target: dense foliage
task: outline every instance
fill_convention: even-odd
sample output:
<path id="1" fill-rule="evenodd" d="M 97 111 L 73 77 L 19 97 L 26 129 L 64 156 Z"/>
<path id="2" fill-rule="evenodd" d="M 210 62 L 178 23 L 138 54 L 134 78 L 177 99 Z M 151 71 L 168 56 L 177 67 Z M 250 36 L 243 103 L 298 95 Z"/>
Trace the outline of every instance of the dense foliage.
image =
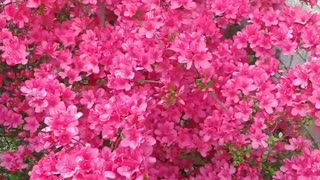
<path id="1" fill-rule="evenodd" d="M 286 6 L 284 0 L 2 0 L 0 7 L 0 139 L 1 146 L 0 172 L 4 178 L 15 179 L 52 180 L 60 179 L 89 180 L 115 179 L 160 180 L 188 179 L 192 180 L 255 179 L 319 179 L 320 151 L 316 150 L 317 144 L 309 140 L 301 131 L 308 124 L 320 125 L 320 17 L 297 8 Z M 309 53 L 308 62 L 289 71 L 279 60 L 280 55 L 293 55 L 303 50 Z M 313 6 L 316 0 L 305 1 Z"/>

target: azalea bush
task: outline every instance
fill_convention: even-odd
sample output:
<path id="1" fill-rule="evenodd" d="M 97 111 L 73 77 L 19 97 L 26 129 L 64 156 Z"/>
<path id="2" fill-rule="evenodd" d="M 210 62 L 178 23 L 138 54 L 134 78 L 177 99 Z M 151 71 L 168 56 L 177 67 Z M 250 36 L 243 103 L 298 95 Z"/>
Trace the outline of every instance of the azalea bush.
<path id="1" fill-rule="evenodd" d="M 114 179 L 119 180 L 163 180 L 188 179 L 192 180 L 239 179 L 319 179 L 320 154 L 316 143 L 301 131 L 308 125 L 320 126 L 320 16 L 286 5 L 284 0 L 2 0 L 0 7 L 0 179 L 55 180 L 59 179 L 92 180 Z M 302 50 L 308 53 L 307 63 L 289 70 L 279 57 L 294 55 Z M 316 0 L 304 1 L 312 6 L 316 5 Z"/>

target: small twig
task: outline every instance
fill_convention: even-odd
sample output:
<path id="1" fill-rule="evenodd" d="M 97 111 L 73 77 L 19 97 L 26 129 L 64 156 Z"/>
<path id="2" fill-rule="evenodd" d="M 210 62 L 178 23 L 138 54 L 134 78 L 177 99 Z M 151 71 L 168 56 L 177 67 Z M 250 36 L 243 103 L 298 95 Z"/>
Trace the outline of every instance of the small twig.
<path id="1" fill-rule="evenodd" d="M 84 143 L 79 141 L 79 140 L 73 138 L 71 139 L 84 146 L 86 145 Z"/>
<path id="2" fill-rule="evenodd" d="M 283 61 L 281 58 L 281 50 L 277 49 L 277 52 L 275 56 L 277 60 L 278 59 L 280 63 L 283 67 L 284 69 L 288 71 L 288 67 L 287 66 Z"/>
<path id="3" fill-rule="evenodd" d="M 275 131 L 279 124 L 279 120 L 277 120 L 275 124 L 275 126 L 271 131 L 272 135 L 274 131 Z"/>
<path id="4" fill-rule="evenodd" d="M 284 69 L 288 71 L 288 67 L 286 66 L 282 60 L 279 60 L 282 65 Z"/>
<path id="5" fill-rule="evenodd" d="M 150 83 L 159 84 L 163 84 L 163 82 L 152 80 L 141 80 L 137 82 L 140 84 Z"/>
<path id="6" fill-rule="evenodd" d="M 280 82 L 279 78 L 278 78 L 274 75 L 271 77 L 274 83 L 278 84 Z"/>
<path id="7" fill-rule="evenodd" d="M 293 55 L 291 55 L 290 60 L 289 67 L 287 68 L 291 69 L 292 64 L 293 60 Z"/>
<path id="8" fill-rule="evenodd" d="M 319 147 L 317 143 L 309 131 L 305 126 L 300 127 L 306 132 L 308 137 L 306 138 L 311 138 L 309 139 L 313 142 L 313 146 L 314 145 L 316 149 L 319 149 Z"/>
<path id="9" fill-rule="evenodd" d="M 106 26 L 106 14 L 105 7 L 105 3 L 101 1 L 97 2 L 99 3 L 99 11 L 100 19 L 100 23 L 103 28 Z"/>
<path id="10" fill-rule="evenodd" d="M 295 22 L 295 24 L 299 24 L 303 26 L 301 27 L 305 27 L 311 20 L 315 14 L 312 14 L 308 20 L 307 19 L 306 23 L 302 24 L 304 23 L 301 23 Z"/>
<path id="11" fill-rule="evenodd" d="M 308 60 L 306 59 L 297 51 L 297 53 L 301 59 L 305 62 Z"/>
<path id="12" fill-rule="evenodd" d="M 219 100 L 213 92 L 210 92 L 209 94 L 212 99 L 219 105 L 229 114 L 230 114 L 230 112 L 227 108 L 225 104 Z"/>

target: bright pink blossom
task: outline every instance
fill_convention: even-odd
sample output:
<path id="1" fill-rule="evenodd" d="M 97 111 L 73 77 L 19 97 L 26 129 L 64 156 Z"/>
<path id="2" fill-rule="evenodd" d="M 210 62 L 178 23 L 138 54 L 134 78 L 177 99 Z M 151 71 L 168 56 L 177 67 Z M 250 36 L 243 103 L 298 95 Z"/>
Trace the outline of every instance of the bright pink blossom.
<path id="1" fill-rule="evenodd" d="M 301 133 L 301 127 L 315 119 L 315 126 L 320 126 L 319 81 L 320 75 L 319 56 L 319 28 L 320 16 L 294 7 L 287 6 L 284 0 L 213 0 L 209 2 L 201 0 L 85 0 L 81 1 L 33 0 L 18 1 L 4 0 L 0 6 L 0 116 L 0 148 L 3 152 L 0 156 L 1 173 L 18 175 L 22 178 L 55 180 L 60 179 L 88 180 L 119 179 L 153 180 L 162 179 L 218 180 L 222 179 L 251 180 L 264 178 L 285 179 L 317 179 L 320 174 L 317 170 L 320 162 L 319 153 Z M 308 56 L 307 62 L 298 66 L 285 67 L 291 64 L 282 58 L 286 55 L 294 55 L 304 51 Z M 315 0 L 304 0 L 314 6 Z"/>
<path id="2" fill-rule="evenodd" d="M 26 124 L 24 125 L 24 129 L 30 131 L 31 133 L 35 133 L 39 127 L 40 125 L 37 119 L 33 117 L 28 117 L 24 120 L 26 120 Z"/>
<path id="3" fill-rule="evenodd" d="M 306 88 L 308 84 L 309 77 L 308 76 L 308 70 L 302 67 L 298 67 L 293 73 L 293 74 L 295 78 L 293 82 L 293 85 L 298 86 L 300 86 L 302 88 Z"/>
<path id="4" fill-rule="evenodd" d="M 252 148 L 256 149 L 260 147 L 264 147 L 264 148 L 268 147 L 267 140 L 268 140 L 268 136 L 260 131 L 255 131 L 254 133 L 250 134 L 250 138 L 252 142 L 251 141 Z"/>
<path id="5" fill-rule="evenodd" d="M 27 57 L 29 53 L 28 53 L 25 45 L 20 41 L 19 41 L 17 37 L 13 37 L 12 39 L 5 39 L 1 42 L 3 42 L 3 44 L 0 48 L 3 52 L 1 56 L 6 63 L 11 66 L 17 65 L 20 64 L 27 64 L 28 60 Z"/>
<path id="6" fill-rule="evenodd" d="M 259 106 L 265 110 L 266 112 L 270 114 L 274 112 L 273 108 L 277 107 L 278 103 L 278 100 L 275 99 L 274 95 L 270 94 L 268 95 L 264 94 L 261 98 L 259 104 Z"/>
<path id="7" fill-rule="evenodd" d="M 83 0 L 82 3 L 85 4 L 97 4 L 97 0 Z"/>

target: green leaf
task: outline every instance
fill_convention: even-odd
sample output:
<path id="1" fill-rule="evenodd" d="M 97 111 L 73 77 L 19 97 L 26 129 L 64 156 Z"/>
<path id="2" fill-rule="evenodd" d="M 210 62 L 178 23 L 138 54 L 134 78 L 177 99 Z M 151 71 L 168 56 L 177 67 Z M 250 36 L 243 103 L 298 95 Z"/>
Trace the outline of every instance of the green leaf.
<path id="1" fill-rule="evenodd" d="M 249 55 L 249 65 L 254 65 L 256 63 L 257 59 L 258 58 L 254 55 Z"/>
<path id="2" fill-rule="evenodd" d="M 273 176 L 275 175 L 276 171 L 273 167 L 269 166 L 268 169 L 269 173 Z"/>
<path id="3" fill-rule="evenodd" d="M 17 174 L 10 174 L 8 177 L 9 180 L 21 180 L 21 177 Z"/>

